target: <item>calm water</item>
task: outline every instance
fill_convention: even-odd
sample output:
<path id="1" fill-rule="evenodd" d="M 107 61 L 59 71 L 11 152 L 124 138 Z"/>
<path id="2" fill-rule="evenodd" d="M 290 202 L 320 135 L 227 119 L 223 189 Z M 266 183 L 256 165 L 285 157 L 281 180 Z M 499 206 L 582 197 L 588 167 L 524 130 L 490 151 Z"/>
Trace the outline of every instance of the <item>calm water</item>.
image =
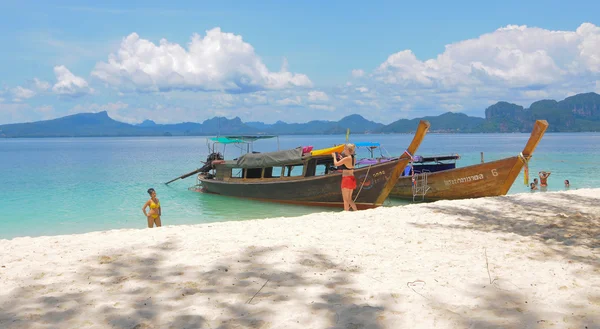
<path id="1" fill-rule="evenodd" d="M 146 191 L 150 186 L 156 188 L 163 210 L 163 225 L 207 223 L 214 221 L 240 220 L 284 216 L 296 216 L 312 212 L 333 210 L 254 202 L 187 191 L 196 182 L 194 177 L 177 181 L 168 186 L 162 183 L 201 166 L 200 161 L 206 159 L 208 150 L 205 137 L 141 137 L 133 138 L 0 139 L 0 238 L 78 233 L 100 230 L 123 228 L 143 228 L 147 224 L 140 208 L 148 198 Z M 530 163 L 531 174 L 545 169 L 552 171 L 549 190 L 563 190 L 563 179 L 570 179 L 573 188 L 600 187 L 600 133 L 570 134 L 545 134 Z M 458 167 L 480 162 L 480 152 L 484 152 L 485 160 L 489 161 L 518 154 L 526 144 L 529 134 L 428 134 L 418 153 L 424 155 L 457 153 L 461 155 Z M 351 142 L 379 141 L 391 155 L 401 154 L 412 138 L 412 135 L 352 135 Z M 345 136 L 280 136 L 280 149 L 309 145 L 320 148 L 343 142 Z M 255 142 L 254 151 L 271 151 L 277 149 L 277 139 Z M 528 192 L 521 175 L 512 187 L 510 193 Z M 231 145 L 226 150 L 226 158 L 234 158 L 242 151 Z M 387 205 L 397 205 L 402 203 L 388 201 Z"/>

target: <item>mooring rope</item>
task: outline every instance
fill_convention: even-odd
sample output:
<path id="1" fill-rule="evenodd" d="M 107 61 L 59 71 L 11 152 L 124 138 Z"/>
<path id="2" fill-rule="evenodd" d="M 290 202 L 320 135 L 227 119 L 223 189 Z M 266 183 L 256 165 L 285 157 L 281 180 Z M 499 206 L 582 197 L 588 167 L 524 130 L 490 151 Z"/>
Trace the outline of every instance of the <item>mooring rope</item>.
<path id="1" fill-rule="evenodd" d="M 521 161 L 523 162 L 524 166 L 524 185 L 528 186 L 529 184 L 529 168 L 528 164 L 529 160 L 529 157 L 525 157 L 522 152 L 521 152 L 518 156 Z"/>
<path id="2" fill-rule="evenodd" d="M 372 166 L 373 165 L 369 165 L 368 169 L 362 182 L 360 188 L 353 201 L 356 202 L 357 199 L 365 183 L 368 176 L 368 174 Z M 414 185 L 414 172 L 412 164 L 414 159 L 410 152 L 407 150 L 405 150 L 403 154 L 407 154 L 410 158 L 410 162 L 412 177 L 412 181 Z"/>
<path id="3" fill-rule="evenodd" d="M 411 153 L 407 150 L 406 149 L 403 153 L 403 154 L 407 154 L 410 158 L 410 162 L 409 162 L 411 178 L 411 185 L 414 187 L 416 185 L 414 168 L 413 164 L 414 160 L 414 158 Z"/>
<path id="4" fill-rule="evenodd" d="M 368 174 L 372 165 L 369 165 L 363 181 L 357 194 L 353 201 L 354 202 L 356 201 L 360 193 L 361 192 L 365 182 L 368 176 Z"/>

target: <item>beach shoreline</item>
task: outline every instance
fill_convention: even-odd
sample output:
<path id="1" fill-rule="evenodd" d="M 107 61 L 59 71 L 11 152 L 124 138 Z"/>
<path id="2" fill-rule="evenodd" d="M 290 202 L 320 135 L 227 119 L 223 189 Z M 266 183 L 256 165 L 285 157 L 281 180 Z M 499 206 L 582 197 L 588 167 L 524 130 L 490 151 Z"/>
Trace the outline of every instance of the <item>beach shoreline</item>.
<path id="1" fill-rule="evenodd" d="M 152 229 L 122 229 L 73 235 L 16 238 L 0 241 L 0 328 L 43 328 L 55 326 L 69 328 L 397 328 L 485 328 L 496 327 L 571 328 L 600 328 L 600 189 L 582 189 L 564 192 L 526 193 L 499 197 L 386 207 L 353 213 L 327 212 L 294 217 L 170 226 Z"/>

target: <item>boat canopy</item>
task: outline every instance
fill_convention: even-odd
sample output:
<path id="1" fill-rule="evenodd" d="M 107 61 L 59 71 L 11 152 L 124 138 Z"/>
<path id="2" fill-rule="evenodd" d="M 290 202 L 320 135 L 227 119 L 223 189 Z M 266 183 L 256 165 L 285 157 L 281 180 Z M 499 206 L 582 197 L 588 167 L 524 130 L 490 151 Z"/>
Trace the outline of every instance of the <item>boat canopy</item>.
<path id="1" fill-rule="evenodd" d="M 380 147 L 380 143 L 378 142 L 358 142 L 354 144 L 356 145 L 354 146 L 359 147 Z"/>
<path id="2" fill-rule="evenodd" d="M 302 146 L 297 148 L 288 150 L 263 153 L 248 153 L 236 159 L 225 162 L 225 166 L 233 168 L 261 168 L 277 166 L 289 165 L 302 162 Z"/>
<path id="3" fill-rule="evenodd" d="M 223 144 L 244 143 L 248 143 L 253 142 L 260 139 L 268 139 L 278 137 L 275 135 L 230 135 L 226 136 L 211 137 L 210 140 L 219 143 Z"/>

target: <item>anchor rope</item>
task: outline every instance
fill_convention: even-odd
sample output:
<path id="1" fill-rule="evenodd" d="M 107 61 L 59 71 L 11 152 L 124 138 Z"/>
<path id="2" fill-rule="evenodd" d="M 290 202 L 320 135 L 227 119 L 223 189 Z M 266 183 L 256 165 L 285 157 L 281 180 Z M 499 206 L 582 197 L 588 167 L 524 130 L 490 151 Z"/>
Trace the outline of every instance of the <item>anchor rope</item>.
<path id="1" fill-rule="evenodd" d="M 363 182 L 362 182 L 359 190 L 356 195 L 356 196 L 353 201 L 354 202 L 356 201 L 360 193 L 361 192 L 364 185 L 364 183 L 365 183 L 372 165 L 369 165 L 366 173 L 364 177 Z"/>
<path id="2" fill-rule="evenodd" d="M 522 152 L 521 152 L 518 157 L 523 162 L 524 166 L 524 185 L 528 186 L 529 184 L 529 164 L 528 166 L 529 158 L 531 157 L 528 157 L 524 156 Z"/>

